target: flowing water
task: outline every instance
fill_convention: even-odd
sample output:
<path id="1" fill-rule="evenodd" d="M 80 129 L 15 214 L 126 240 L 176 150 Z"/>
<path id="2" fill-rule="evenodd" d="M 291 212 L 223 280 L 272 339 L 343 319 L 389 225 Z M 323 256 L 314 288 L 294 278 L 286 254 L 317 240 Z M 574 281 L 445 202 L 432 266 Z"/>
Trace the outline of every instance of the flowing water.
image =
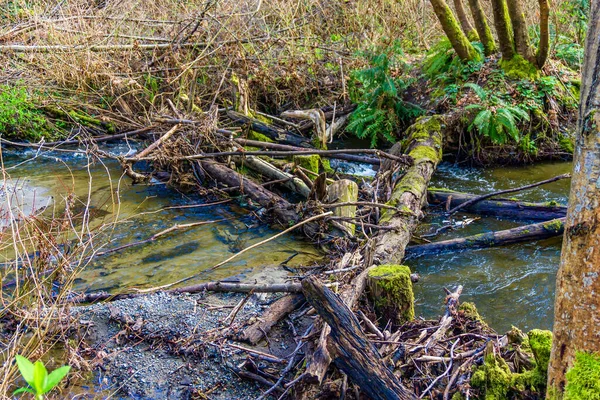
<path id="1" fill-rule="evenodd" d="M 120 168 L 116 162 L 89 164 L 83 154 L 43 153 L 31 160 L 33 152 L 10 152 L 5 150 L 2 154 L 12 180 L 40 188 L 41 193 L 53 195 L 56 203 L 68 192 L 73 191 L 83 202 L 89 195 L 92 208 L 91 228 L 110 223 L 109 235 L 96 242 L 99 251 L 146 239 L 155 234 L 176 224 L 223 219 L 228 221 L 207 224 L 165 236 L 148 244 L 133 247 L 99 258 L 82 272 L 76 283 L 76 290 L 105 290 L 116 292 L 125 288 L 158 286 L 201 273 L 240 250 L 276 232 L 260 224 L 248 211 L 234 202 L 207 207 L 177 208 L 184 205 L 204 203 L 202 199 L 194 195 L 178 193 L 161 185 L 131 185 L 129 178 L 121 179 Z M 534 328 L 551 328 L 555 278 L 560 256 L 560 238 L 544 241 L 434 256 L 422 257 L 407 261 L 408 265 L 422 277 L 415 286 L 417 314 L 430 318 L 437 318 L 443 310 L 444 287 L 464 286 L 462 300 L 474 301 L 487 322 L 498 331 L 504 331 L 515 325 L 526 330 Z M 441 165 L 432 182 L 434 186 L 479 194 L 520 186 L 570 171 L 570 163 L 548 163 L 525 167 L 474 169 Z M 289 265 L 310 265 L 323 256 L 312 245 L 293 236 L 287 235 L 244 254 L 230 263 L 212 272 L 203 274 L 187 283 L 220 279 L 233 276 L 242 277 L 265 267 L 275 267 L 289 260 Z M 556 201 L 566 204 L 569 185 L 568 179 L 514 195 L 517 198 L 532 201 Z M 483 218 L 465 228 L 439 235 L 434 241 L 513 227 L 524 222 Z M 432 231 L 443 223 L 444 217 L 432 214 L 421 227 L 420 233 Z M 128 152 L 128 147 L 119 146 L 109 149 L 117 153 Z M 358 167 L 356 171 L 368 175 L 370 167 Z"/>
<path id="2" fill-rule="evenodd" d="M 3 150 L 4 163 L 13 182 L 35 188 L 40 202 L 47 202 L 39 194 L 52 195 L 59 208 L 62 198 L 72 191 L 78 198 L 74 208 L 82 210 L 88 198 L 91 206 L 90 232 L 105 224 L 105 232 L 94 241 L 98 252 L 145 239 L 176 224 L 218 220 L 227 220 L 195 227 L 166 235 L 150 243 L 132 247 L 98 258 L 83 270 L 76 282 L 75 289 L 88 291 L 105 290 L 114 292 L 133 287 L 150 287 L 163 285 L 200 273 L 198 278 L 189 280 L 186 284 L 227 278 L 236 279 L 266 267 L 275 267 L 287 261 L 286 265 L 312 265 L 322 257 L 322 253 L 309 243 L 291 235 L 286 235 L 248 252 L 212 272 L 202 272 L 243 249 L 278 232 L 257 222 L 250 212 L 233 202 L 206 207 L 176 208 L 193 204 L 201 205 L 205 201 L 197 195 L 178 193 L 162 184 L 148 185 L 131 185 L 129 178 L 122 178 L 119 165 L 115 162 L 88 164 L 86 156 L 69 153 L 44 153 L 29 161 L 36 154 L 32 152 L 12 152 Z M 109 148 L 114 153 L 126 153 L 129 148 L 119 146 Z"/>
<path id="3" fill-rule="evenodd" d="M 453 287 L 459 284 L 465 286 L 460 300 L 474 302 L 485 320 L 500 333 L 509 330 L 512 324 L 526 331 L 535 328 L 552 329 L 555 280 L 560 258 L 561 238 L 506 246 L 415 258 L 406 262 L 422 279 L 414 286 L 417 301 L 416 312 L 425 317 L 437 318 L 443 311 L 444 287 Z M 537 164 L 533 166 L 477 169 L 455 167 L 448 164 L 441 164 L 432 181 L 433 186 L 478 194 L 483 194 L 525 185 L 570 172 L 571 164 L 567 162 Z M 563 204 L 567 203 L 570 181 L 566 179 L 511 195 L 518 199 L 535 202 L 555 201 Z M 468 226 L 430 239 L 436 241 L 515 227 L 527 223 L 493 218 L 481 218 Z M 444 216 L 432 214 L 420 228 L 420 233 L 433 231 L 444 223 Z M 474 216 L 466 214 L 457 214 L 457 219 Z"/>

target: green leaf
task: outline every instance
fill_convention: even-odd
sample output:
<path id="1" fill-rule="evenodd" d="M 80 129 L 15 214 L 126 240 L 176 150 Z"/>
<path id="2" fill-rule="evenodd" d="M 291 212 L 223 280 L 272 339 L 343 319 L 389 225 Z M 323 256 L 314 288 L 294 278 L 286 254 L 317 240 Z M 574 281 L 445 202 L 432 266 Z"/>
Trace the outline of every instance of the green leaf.
<path id="1" fill-rule="evenodd" d="M 42 393 L 43 389 L 45 386 L 48 374 L 46 369 L 43 363 L 38 360 L 34 365 L 34 373 L 33 384 L 31 385 L 38 394 Z"/>
<path id="2" fill-rule="evenodd" d="M 69 366 L 63 366 L 51 372 L 48 376 L 44 388 L 43 393 L 46 393 L 53 389 L 68 373 L 71 367 Z"/>
<path id="3" fill-rule="evenodd" d="M 23 387 L 18 389 L 13 392 L 13 395 L 15 395 L 23 393 L 30 393 L 35 395 L 35 393 L 31 388 L 27 388 Z"/>
<path id="4" fill-rule="evenodd" d="M 485 101 L 487 98 L 487 94 L 486 90 L 479 85 L 471 82 L 470 82 L 463 84 L 463 87 L 472 89 L 477 96 L 478 96 L 480 100 Z"/>
<path id="5" fill-rule="evenodd" d="M 20 355 L 16 355 L 15 358 L 18 368 L 21 374 L 24 379 L 29 385 L 33 386 L 34 376 L 34 364 L 32 363 L 26 358 Z"/>

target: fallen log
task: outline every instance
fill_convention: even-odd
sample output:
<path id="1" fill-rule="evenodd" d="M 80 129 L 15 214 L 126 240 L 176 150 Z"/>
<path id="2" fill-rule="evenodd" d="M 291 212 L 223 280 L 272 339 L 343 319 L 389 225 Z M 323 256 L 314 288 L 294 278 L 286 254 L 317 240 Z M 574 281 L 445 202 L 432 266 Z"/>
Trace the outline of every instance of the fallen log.
<path id="1" fill-rule="evenodd" d="M 251 199 L 269 211 L 272 211 L 276 223 L 282 226 L 287 227 L 298 221 L 299 217 L 295 210 L 294 206 L 286 200 L 279 196 L 224 165 L 215 162 L 207 161 L 200 161 L 199 164 L 201 168 L 217 182 L 224 184 L 229 187 L 238 187 L 238 191 L 247 195 Z"/>
<path id="2" fill-rule="evenodd" d="M 488 198 L 496 196 L 525 190 L 537 187 L 546 184 L 551 183 L 563 179 L 570 178 L 571 174 L 563 174 L 558 176 L 542 181 L 512 189 L 503 190 L 475 197 L 465 202 L 458 205 L 452 209 L 448 211 L 448 214 L 452 214 L 463 208 L 467 207 L 478 202 Z"/>
<path id="3" fill-rule="evenodd" d="M 300 284 L 292 283 L 270 284 L 252 284 L 242 283 L 222 282 L 219 281 L 215 282 L 209 282 L 161 291 L 164 293 L 170 294 L 197 293 L 205 291 L 218 292 L 223 292 L 246 293 L 252 292 L 257 293 L 301 293 L 302 289 Z M 74 296 L 68 300 L 71 303 L 91 303 L 101 301 L 112 301 L 135 298 L 149 295 L 151 293 L 143 292 L 129 293 L 111 294 L 107 292 L 93 292 Z"/>
<path id="4" fill-rule="evenodd" d="M 442 128 L 443 120 L 441 116 L 421 117 L 406 132 L 408 145 L 406 153 L 414 159 L 414 164 L 395 185 L 390 198 L 386 204 L 393 206 L 398 210 L 381 209 L 380 225 L 395 229 L 383 230 L 375 238 L 375 246 L 373 258 L 375 264 L 400 264 L 404 256 L 404 251 L 410 240 L 412 233 L 416 228 L 422 214 L 421 209 L 426 200 L 427 187 L 431 177 L 442 157 Z M 402 147 L 399 143 L 392 148 L 392 154 L 402 153 Z"/>
<path id="5" fill-rule="evenodd" d="M 297 134 L 294 134 L 290 132 L 255 119 L 234 111 L 227 111 L 227 115 L 231 120 L 240 125 L 248 125 L 250 129 L 266 136 L 273 140 L 282 143 L 305 148 L 312 147 L 309 139 Z"/>
<path id="6" fill-rule="evenodd" d="M 495 199 L 493 200 L 482 200 L 464 207 L 463 210 L 472 213 L 489 216 L 503 217 L 522 220 L 543 221 L 565 217 L 567 207 L 553 203 L 532 203 L 516 201 L 504 199 Z M 428 191 L 428 202 L 431 204 L 441 204 L 454 208 L 472 199 L 477 197 L 476 195 L 431 188 Z"/>
<path id="7" fill-rule="evenodd" d="M 406 257 L 416 257 L 428 254 L 438 254 L 446 252 L 470 249 L 494 247 L 517 243 L 544 239 L 562 235 L 564 230 L 564 225 L 565 217 L 549 221 L 528 225 L 506 230 L 484 233 L 467 237 L 406 247 Z"/>
<path id="8" fill-rule="evenodd" d="M 247 156 L 245 157 L 235 157 L 234 160 L 236 164 L 246 166 L 262 175 L 262 176 L 281 181 L 283 186 L 300 195 L 304 198 L 308 198 L 311 189 L 300 179 L 291 174 L 282 171 L 268 162 L 255 156 Z"/>
<path id="9" fill-rule="evenodd" d="M 246 341 L 253 345 L 258 344 L 278 321 L 282 320 L 284 318 L 305 302 L 304 296 L 301 294 L 296 294 L 292 295 L 287 295 L 274 302 L 269 308 L 260 318 L 261 319 L 244 330 L 240 338 L 240 340 Z"/>
<path id="10" fill-rule="evenodd" d="M 330 290 L 324 286 L 314 277 L 307 277 L 302 282 L 303 292 L 307 300 L 317 311 L 331 329 L 332 347 L 336 350 L 333 355 L 336 366 L 341 370 L 371 398 L 377 400 L 418 399 L 413 393 L 407 390 L 387 367 L 375 347 L 361 330 L 359 322 L 352 312 L 344 302 Z"/>

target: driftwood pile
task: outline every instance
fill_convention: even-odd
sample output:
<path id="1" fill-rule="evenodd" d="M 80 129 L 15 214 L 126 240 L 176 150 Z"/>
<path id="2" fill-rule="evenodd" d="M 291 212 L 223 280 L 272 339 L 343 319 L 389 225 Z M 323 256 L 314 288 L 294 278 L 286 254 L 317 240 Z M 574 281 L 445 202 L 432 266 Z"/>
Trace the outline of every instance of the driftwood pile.
<path id="1" fill-rule="evenodd" d="M 241 199 L 258 218 L 286 229 L 278 235 L 300 229 L 310 240 L 330 246 L 332 263 L 327 267 L 314 269 L 292 282 L 270 285 L 212 282 L 186 287 L 170 288 L 190 278 L 157 289 L 173 293 L 211 291 L 288 293 L 272 304 L 261 319 L 236 332 L 224 331 L 216 337 L 203 337 L 202 341 L 248 350 L 248 362 L 239 368 L 238 374 L 266 386 L 265 396 L 307 398 L 360 398 L 360 393 L 374 399 L 450 398 L 456 391 L 468 396 L 472 389 L 469 385 L 471 366 L 481 364 L 484 352 L 493 352 L 509 359 L 515 348 L 505 336 L 497 336 L 471 308 L 461 309 L 458 302 L 462 287 L 447 293 L 445 314 L 437 321 L 414 320 L 412 298 L 404 298 L 404 304 L 391 300 L 382 307 L 403 309 L 397 318 L 381 312 L 379 299 L 366 300 L 377 285 L 373 272 L 377 267 L 401 271 L 404 256 L 511 243 L 560 235 L 565 212 L 562 206 L 525 203 L 444 191 L 427 191 L 429 181 L 442 157 L 444 119 L 438 116 L 422 117 L 404 133 L 404 139 L 387 151 L 368 149 L 326 149 L 352 108 L 286 112 L 281 117 L 255 118 L 247 107 L 220 110 L 214 107 L 200 118 L 191 119 L 173 107 L 174 116 L 158 118 L 153 129 L 134 131 L 152 139 L 151 144 L 133 156 L 117 157 L 125 174 L 138 183 L 154 178 L 207 195 Z M 469 212 L 543 222 L 511 230 L 451 241 L 409 246 L 412 235 L 423 215 L 422 208 L 428 203 L 442 205 L 450 215 L 462 208 Z M 232 343 L 232 339 L 256 345 L 266 338 L 272 328 L 290 317 L 308 326 L 303 335 L 296 336 L 297 348 L 285 360 Z M 373 165 L 377 172 L 373 179 L 356 178 L 330 168 L 330 159 Z M 142 296 L 146 293 L 90 293 L 71 298 L 75 302 L 94 302 Z M 182 225 L 155 234 L 145 242 L 187 227 Z M 412 292 L 411 277 L 402 281 L 403 289 Z M 139 162 L 150 162 L 151 171 L 140 169 Z M 120 321 L 131 329 L 135 330 L 135 321 Z M 98 157 L 114 157 L 95 148 Z M 210 268 L 215 270 L 235 256 Z"/>

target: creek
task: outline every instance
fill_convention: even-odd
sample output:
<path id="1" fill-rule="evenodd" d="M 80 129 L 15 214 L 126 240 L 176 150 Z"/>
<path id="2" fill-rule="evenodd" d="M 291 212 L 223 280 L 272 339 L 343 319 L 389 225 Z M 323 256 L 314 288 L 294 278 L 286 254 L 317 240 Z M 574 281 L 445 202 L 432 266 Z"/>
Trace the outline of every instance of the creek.
<path id="1" fill-rule="evenodd" d="M 130 179 L 121 177 L 119 165 L 115 162 L 89 164 L 87 158 L 79 153 L 43 153 L 3 150 L 4 165 L 14 182 L 23 182 L 53 196 L 57 205 L 68 192 L 74 192 L 83 202 L 78 205 L 83 209 L 86 198 L 90 198 L 91 212 L 90 231 L 110 223 L 109 235 L 99 235 L 95 243 L 99 250 L 112 248 L 145 239 L 176 224 L 223 219 L 227 221 L 208 224 L 170 234 L 148 244 L 133 247 L 97 259 L 83 270 L 75 284 L 75 290 L 118 292 L 127 288 L 159 286 L 196 274 L 209 268 L 242 249 L 277 232 L 256 222 L 252 214 L 235 201 L 207 207 L 181 208 L 176 207 L 205 202 L 197 194 L 179 193 L 159 183 L 152 185 L 131 185 Z M 465 286 L 461 300 L 475 302 L 484 319 L 500 333 L 515 325 L 522 329 L 551 329 L 555 279 L 560 257 L 561 240 L 557 238 L 544 241 L 487 249 L 416 258 L 405 262 L 422 277 L 415 286 L 416 313 L 426 318 L 437 318 L 443 310 L 444 287 Z M 570 162 L 536 164 L 531 166 L 476 169 L 442 164 L 434 176 L 433 186 L 478 194 L 515 187 L 545 179 L 570 171 Z M 324 255 L 309 243 L 291 235 L 287 235 L 250 251 L 228 264 L 210 273 L 205 274 L 185 284 L 228 278 L 241 278 L 266 267 L 277 267 L 283 263 L 290 266 L 309 266 L 318 262 Z M 465 227 L 438 235 L 433 241 L 514 227 L 524 223 L 492 218 L 482 218 Z M 570 182 L 563 180 L 525 192 L 515 194 L 515 198 L 531 201 L 555 201 L 566 204 Z M 446 217 L 433 211 L 422 224 L 417 235 L 433 231 L 444 223 Z M 123 144 L 109 147 L 112 153 L 125 153 L 130 149 Z M 355 172 L 371 175 L 369 169 L 355 168 Z M 471 216 L 467 214 L 457 214 L 456 219 Z"/>

